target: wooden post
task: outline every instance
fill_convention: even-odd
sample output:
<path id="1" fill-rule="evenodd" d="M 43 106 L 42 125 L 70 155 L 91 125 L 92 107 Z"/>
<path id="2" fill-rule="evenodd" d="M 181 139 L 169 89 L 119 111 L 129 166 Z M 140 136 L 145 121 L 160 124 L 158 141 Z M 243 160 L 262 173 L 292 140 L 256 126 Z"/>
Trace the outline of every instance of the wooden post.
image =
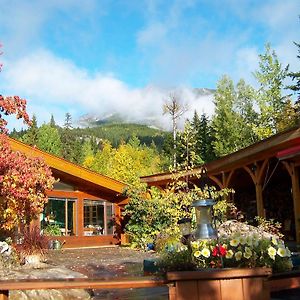
<path id="1" fill-rule="evenodd" d="M 291 164 L 292 169 L 291 167 L 292 173 L 291 171 L 292 187 L 293 200 L 294 208 L 295 228 L 296 234 L 296 242 L 299 243 L 300 241 L 300 223 L 299 225 L 300 219 L 300 200 L 299 181 L 299 172 L 297 166 L 296 168 L 294 164 Z"/>
<path id="2" fill-rule="evenodd" d="M 263 204 L 263 198 L 262 187 L 261 183 L 257 183 L 257 182 L 255 183 L 256 197 L 257 211 L 257 215 L 261 217 L 265 217 L 265 212 Z"/>
<path id="3" fill-rule="evenodd" d="M 282 163 L 286 168 L 291 178 L 292 186 L 292 192 L 293 200 L 294 212 L 295 226 L 296 242 L 299 243 L 300 241 L 300 222 L 300 200 L 299 179 L 299 172 L 297 167 L 295 163 L 291 163 L 284 161 Z"/>
<path id="4" fill-rule="evenodd" d="M 84 236 L 84 199 L 82 194 L 79 194 L 77 198 L 77 232 L 78 236 Z"/>

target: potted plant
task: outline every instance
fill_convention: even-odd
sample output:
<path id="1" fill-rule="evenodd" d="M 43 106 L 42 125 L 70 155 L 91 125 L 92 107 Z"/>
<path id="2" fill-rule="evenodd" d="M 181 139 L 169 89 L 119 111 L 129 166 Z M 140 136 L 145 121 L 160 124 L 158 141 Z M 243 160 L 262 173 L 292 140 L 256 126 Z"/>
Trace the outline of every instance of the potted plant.
<path id="1" fill-rule="evenodd" d="M 273 272 L 278 272 L 287 271 L 292 268 L 291 253 L 280 237 L 266 233 L 259 234 L 254 230 L 250 230 L 253 226 L 247 225 L 248 231 L 243 230 L 232 232 L 219 236 L 218 239 L 200 239 L 192 241 L 187 246 L 182 245 L 171 251 L 165 251 L 161 256 L 159 263 L 160 270 L 165 273 L 168 280 L 175 282 L 174 288 L 170 288 L 170 299 L 189 299 L 189 294 L 194 294 L 196 299 L 223 299 L 224 294 L 229 293 L 234 289 L 235 293 L 234 299 L 269 299 L 269 293 L 265 286 L 265 282 L 268 276 Z M 238 228 L 238 222 L 234 225 Z"/>

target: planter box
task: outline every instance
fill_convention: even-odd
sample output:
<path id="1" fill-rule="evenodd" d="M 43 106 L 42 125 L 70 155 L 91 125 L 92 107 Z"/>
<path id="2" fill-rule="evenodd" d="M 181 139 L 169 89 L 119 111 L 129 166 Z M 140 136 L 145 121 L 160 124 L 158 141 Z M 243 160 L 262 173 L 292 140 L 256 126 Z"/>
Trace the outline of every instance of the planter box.
<path id="1" fill-rule="evenodd" d="M 169 300 L 270 300 L 270 294 L 267 282 L 267 278 L 272 272 L 272 270 L 268 268 L 257 268 L 249 269 L 244 268 L 238 269 L 233 268 L 231 269 L 207 269 L 199 271 L 193 271 L 171 272 L 167 273 L 167 279 L 175 283 L 175 287 L 170 287 L 169 294 Z"/>

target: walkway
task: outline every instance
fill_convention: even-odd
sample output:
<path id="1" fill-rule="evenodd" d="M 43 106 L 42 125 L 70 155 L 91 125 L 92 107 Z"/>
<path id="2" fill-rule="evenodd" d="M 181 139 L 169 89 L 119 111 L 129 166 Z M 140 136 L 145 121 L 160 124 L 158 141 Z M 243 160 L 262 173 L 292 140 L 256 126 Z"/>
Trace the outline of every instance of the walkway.
<path id="1" fill-rule="evenodd" d="M 86 248 L 76 249 L 66 249 L 61 251 L 55 250 L 49 251 L 47 258 L 49 264 L 64 266 L 70 269 L 81 273 L 91 278 L 95 277 L 102 278 L 134 276 L 143 276 L 143 260 L 146 258 L 151 258 L 155 257 L 155 253 L 138 251 L 122 247 L 113 246 L 113 247 Z M 168 287 L 160 287 L 158 288 L 154 288 L 127 290 L 98 290 L 94 291 L 94 300 L 115 300 L 119 299 L 130 300 L 168 300 Z"/>

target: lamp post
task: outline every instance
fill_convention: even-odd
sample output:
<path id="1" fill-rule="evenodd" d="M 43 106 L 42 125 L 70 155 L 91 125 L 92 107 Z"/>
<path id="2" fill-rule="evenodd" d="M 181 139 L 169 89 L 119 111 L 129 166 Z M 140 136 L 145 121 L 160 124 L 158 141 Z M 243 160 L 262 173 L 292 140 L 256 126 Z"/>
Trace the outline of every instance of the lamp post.
<path id="1" fill-rule="evenodd" d="M 211 199 L 200 199 L 202 200 L 197 200 L 192 203 L 192 207 L 195 207 L 196 211 L 196 216 L 197 226 L 196 230 L 194 234 L 195 239 L 217 239 L 217 233 L 216 229 L 212 226 L 213 221 L 212 214 L 212 207 L 216 202 L 215 200 Z"/>

